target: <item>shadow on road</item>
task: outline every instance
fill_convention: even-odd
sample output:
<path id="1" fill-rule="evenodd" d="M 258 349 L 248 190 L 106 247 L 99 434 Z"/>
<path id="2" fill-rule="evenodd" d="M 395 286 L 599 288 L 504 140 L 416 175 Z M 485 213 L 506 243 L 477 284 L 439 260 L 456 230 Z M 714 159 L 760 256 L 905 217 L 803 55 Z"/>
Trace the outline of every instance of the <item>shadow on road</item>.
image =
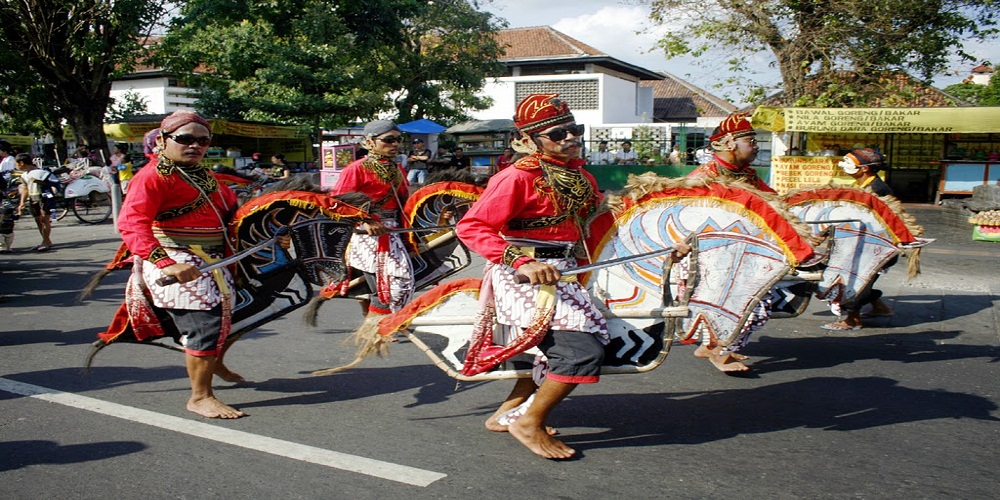
<path id="1" fill-rule="evenodd" d="M 608 428 L 603 432 L 565 435 L 566 442 L 583 449 L 703 443 L 726 439 L 742 434 L 767 433 L 797 428 L 820 429 L 826 431 L 847 431 L 936 419 L 972 419 L 995 422 L 1000 420 L 992 415 L 998 406 L 987 398 L 942 390 L 925 390 L 902 387 L 894 380 L 881 377 L 840 378 L 834 377 L 815 377 L 807 379 L 748 389 L 733 389 L 716 391 L 666 394 L 623 394 L 574 397 L 561 405 L 552 422 L 557 428 L 570 425 Z"/>
<path id="2" fill-rule="evenodd" d="M 129 441 L 111 441 L 70 445 L 61 445 L 53 441 L 26 440 L 3 442 L 4 453 L 0 455 L 0 472 L 14 470 L 32 465 L 51 464 L 58 465 L 102 460 L 139 452 L 148 448 L 144 443 Z"/>

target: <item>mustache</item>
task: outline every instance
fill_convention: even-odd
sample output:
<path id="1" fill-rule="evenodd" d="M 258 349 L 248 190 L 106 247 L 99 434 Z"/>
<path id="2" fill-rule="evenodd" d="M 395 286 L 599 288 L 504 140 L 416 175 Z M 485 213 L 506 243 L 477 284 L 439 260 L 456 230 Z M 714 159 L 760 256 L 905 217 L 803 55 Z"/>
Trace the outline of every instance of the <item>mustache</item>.
<path id="1" fill-rule="evenodd" d="M 564 145 L 561 145 L 561 149 L 565 150 L 566 149 L 573 147 L 582 147 L 582 141 L 578 140 L 573 140 L 571 141 L 563 141 Z"/>

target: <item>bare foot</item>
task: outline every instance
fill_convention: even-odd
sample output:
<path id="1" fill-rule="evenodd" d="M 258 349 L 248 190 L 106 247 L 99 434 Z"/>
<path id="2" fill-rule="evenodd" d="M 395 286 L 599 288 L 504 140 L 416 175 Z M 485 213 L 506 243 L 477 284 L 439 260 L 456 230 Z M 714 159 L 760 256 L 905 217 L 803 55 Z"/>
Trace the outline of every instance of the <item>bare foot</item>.
<path id="1" fill-rule="evenodd" d="M 703 345 L 699 345 L 694 354 L 695 357 L 704 358 L 709 358 L 713 356 L 717 356 L 721 348 L 717 348 L 714 351 L 708 348 Z M 745 361 L 749 359 L 749 356 L 744 355 L 734 352 L 729 353 L 733 360 L 740 361 Z"/>
<path id="2" fill-rule="evenodd" d="M 207 397 L 200 400 L 189 400 L 187 404 L 187 409 L 192 412 L 207 418 L 235 419 L 247 415 L 243 412 L 224 404 L 214 397 Z"/>
<path id="3" fill-rule="evenodd" d="M 485 427 L 492 432 L 509 432 L 508 425 L 500 423 L 499 418 L 505 413 L 519 405 L 514 401 L 507 401 L 497 411 L 486 420 Z M 546 432 L 551 436 L 557 435 L 559 431 L 550 426 L 546 426 Z"/>
<path id="4" fill-rule="evenodd" d="M 723 372 L 745 372 L 751 370 L 748 366 L 742 363 L 737 358 L 733 357 L 735 353 L 728 353 L 723 355 L 713 354 L 709 359 L 716 368 Z"/>
<path id="5" fill-rule="evenodd" d="M 554 438 L 541 427 L 526 425 L 521 424 L 518 420 L 508 426 L 509 433 L 530 450 L 534 453 L 548 459 L 567 459 L 572 457 L 576 451 L 561 441 Z"/>
<path id="6" fill-rule="evenodd" d="M 490 431 L 495 432 L 509 432 L 508 425 L 501 424 L 496 418 L 504 412 L 499 410 L 494 414 L 489 417 L 485 423 L 485 427 Z M 545 427 L 547 433 L 551 436 L 557 435 L 560 431 L 550 426 Z"/>
<path id="7" fill-rule="evenodd" d="M 214 375 L 223 379 L 224 381 L 232 383 L 242 383 L 247 382 L 245 378 L 239 374 L 228 369 L 225 365 L 220 362 L 217 362 L 214 371 Z"/>

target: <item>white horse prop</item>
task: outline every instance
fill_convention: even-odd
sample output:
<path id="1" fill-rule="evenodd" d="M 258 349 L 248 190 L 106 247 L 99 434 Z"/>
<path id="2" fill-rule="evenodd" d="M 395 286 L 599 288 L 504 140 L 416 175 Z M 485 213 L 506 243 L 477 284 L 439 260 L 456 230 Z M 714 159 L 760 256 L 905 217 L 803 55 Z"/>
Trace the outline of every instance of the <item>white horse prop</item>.
<path id="1" fill-rule="evenodd" d="M 583 281 L 608 321 L 611 341 L 607 348 L 603 373 L 633 373 L 651 370 L 662 364 L 675 337 L 683 342 L 726 345 L 747 332 L 754 320 L 753 313 L 772 286 L 795 266 L 814 254 L 803 227 L 788 222 L 793 217 L 749 187 L 645 176 L 633 176 L 624 196 L 609 197 L 610 210 L 592 221 L 587 242 L 594 263 L 647 253 L 687 240 L 693 242 L 694 251 L 677 265 L 663 255 L 599 269 Z M 444 283 L 426 292 L 402 310 L 382 320 L 379 331 L 384 337 L 403 332 L 449 375 L 461 381 L 529 377 L 537 352 L 530 350 L 485 373 L 470 375 L 461 372 L 476 316 L 480 280 L 473 278 Z M 498 325 L 494 331 L 495 342 L 501 343 L 510 333 Z"/>
<path id="2" fill-rule="evenodd" d="M 910 215 L 905 213 L 899 201 L 892 196 L 880 197 L 858 188 L 823 186 L 791 191 L 782 198 L 791 212 L 809 226 L 814 236 L 829 235 L 829 259 L 820 277 L 790 277 L 782 282 L 776 290 L 777 302 L 774 309 L 782 311 L 781 317 L 794 316 L 801 313 L 807 305 L 811 295 L 840 307 L 851 307 L 872 284 L 877 276 L 896 261 L 897 257 L 905 252 L 908 260 L 908 275 L 911 279 L 918 273 L 920 248 L 934 240 L 921 238 L 923 230 Z"/>

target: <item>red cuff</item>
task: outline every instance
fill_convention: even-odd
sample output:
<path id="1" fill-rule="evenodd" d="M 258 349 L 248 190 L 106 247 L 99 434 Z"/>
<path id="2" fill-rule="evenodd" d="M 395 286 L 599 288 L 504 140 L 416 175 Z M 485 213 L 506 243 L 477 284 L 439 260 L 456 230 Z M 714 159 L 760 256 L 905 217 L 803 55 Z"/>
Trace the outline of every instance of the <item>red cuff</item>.
<path id="1" fill-rule="evenodd" d="M 175 260 L 169 257 L 166 257 L 155 262 L 156 268 L 162 269 L 169 266 L 177 263 Z"/>
<path id="2" fill-rule="evenodd" d="M 536 261 L 532 257 L 526 256 L 521 256 L 512 263 L 512 267 L 517 270 L 521 266 L 529 262 Z"/>

